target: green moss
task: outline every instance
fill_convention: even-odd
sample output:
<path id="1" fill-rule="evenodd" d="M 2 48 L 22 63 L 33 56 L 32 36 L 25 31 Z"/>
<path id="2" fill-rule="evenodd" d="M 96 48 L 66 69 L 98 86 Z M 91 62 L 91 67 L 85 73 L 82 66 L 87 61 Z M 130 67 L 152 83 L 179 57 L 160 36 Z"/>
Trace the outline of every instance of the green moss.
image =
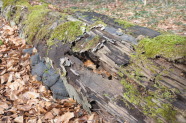
<path id="1" fill-rule="evenodd" d="M 19 8 L 21 7 L 17 8 L 14 19 L 15 23 L 17 23 L 18 25 L 21 15 L 21 8 Z"/>
<path id="2" fill-rule="evenodd" d="M 108 25 L 106 24 L 102 21 L 97 21 L 95 22 L 91 25 L 93 27 L 97 25 L 101 25 L 105 27 Z"/>
<path id="3" fill-rule="evenodd" d="M 117 19 L 115 19 L 115 23 L 116 22 L 121 26 L 124 28 L 128 28 L 133 26 L 135 25 L 131 23 L 123 20 Z"/>
<path id="4" fill-rule="evenodd" d="M 145 84 L 143 82 L 148 80 L 143 76 L 146 76 L 142 73 L 144 73 L 142 69 L 134 63 L 130 63 L 130 65 L 126 67 L 121 67 L 120 72 L 118 74 L 121 78 L 121 74 L 123 77 L 124 75 L 130 78 L 137 83 L 142 86 L 145 87 Z M 140 59 L 138 59 L 134 61 L 138 62 L 136 61 Z"/>
<path id="5" fill-rule="evenodd" d="M 51 20 L 46 19 L 44 23 L 46 25 L 42 25 L 39 30 L 36 36 L 36 39 L 39 41 L 44 39 L 45 40 L 46 39 L 47 41 L 50 37 L 50 35 L 52 31 L 53 30 L 49 28 L 52 27 L 53 23 L 55 22 L 57 18 L 52 19 L 54 20 L 49 19 Z M 66 19 L 67 15 L 68 14 L 62 13 L 56 13 L 59 14 L 60 18 L 60 21 L 64 21 Z M 50 46 L 53 45 L 53 41 L 52 40 Z"/>
<path id="6" fill-rule="evenodd" d="M 44 39 L 44 37 L 50 34 L 50 29 L 48 28 L 52 25 L 46 25 L 42 27 L 41 27 L 37 34 L 36 35 L 36 39 L 39 41 Z"/>
<path id="7" fill-rule="evenodd" d="M 159 98 L 167 100 L 171 99 L 173 102 L 173 99 L 177 98 L 176 97 L 173 93 L 175 92 L 172 92 L 172 89 L 168 89 L 168 88 L 162 85 L 158 82 L 157 82 L 152 86 L 158 89 L 154 92 L 156 96 L 157 94 Z"/>
<path id="8" fill-rule="evenodd" d="M 17 24 L 21 23 L 20 22 L 22 11 L 22 6 L 18 4 L 19 6 L 16 7 L 16 11 L 12 18 L 15 22 Z M 24 4 L 22 3 L 21 3 L 19 4 Z M 25 3 L 25 5 L 26 5 L 26 4 Z"/>
<path id="9" fill-rule="evenodd" d="M 8 20 L 11 18 L 12 14 L 11 10 L 9 10 L 6 15 Z"/>
<path id="10" fill-rule="evenodd" d="M 134 105 L 139 105 L 140 101 L 140 98 L 137 98 L 140 94 L 136 87 L 133 86 L 135 85 L 130 84 L 124 80 L 121 80 L 121 84 L 124 86 L 125 92 L 123 95 L 125 99 L 129 101 L 131 103 L 136 104 Z"/>
<path id="11" fill-rule="evenodd" d="M 3 10 L 6 6 L 10 5 L 13 5 L 14 4 L 16 0 L 2 0 L 3 2 L 3 8 L 2 6 Z"/>
<path id="12" fill-rule="evenodd" d="M 66 20 L 68 15 L 69 14 L 64 13 L 60 13 L 61 18 L 59 19 L 62 20 Z"/>
<path id="13" fill-rule="evenodd" d="M 98 20 L 100 21 L 96 21 L 91 25 L 87 27 L 87 31 L 89 31 L 93 28 L 97 26 L 107 27 L 106 26 L 108 25 L 106 24 L 102 21 Z"/>
<path id="14" fill-rule="evenodd" d="M 25 30 L 25 34 L 28 35 L 28 41 L 31 42 L 33 41 L 34 37 L 39 30 L 41 25 L 45 18 L 44 19 L 45 15 L 49 12 L 49 8 L 48 10 L 45 5 L 37 5 L 29 8 L 29 13 L 27 19 L 24 23 L 26 25 Z"/>
<path id="15" fill-rule="evenodd" d="M 1 39 L 0 41 L 0 45 L 3 45 L 3 41 Z"/>
<path id="16" fill-rule="evenodd" d="M 28 0 L 2 0 L 3 2 L 3 9 L 7 6 L 11 5 L 23 7 L 24 6 L 28 6 L 26 7 L 31 6 L 28 2 Z"/>
<path id="17" fill-rule="evenodd" d="M 29 0 L 17 0 L 16 2 L 16 6 L 17 5 L 20 7 L 26 7 L 24 6 L 28 7 L 32 7 L 31 6 L 28 1 Z"/>
<path id="18" fill-rule="evenodd" d="M 152 39 L 146 38 L 142 40 L 141 40 L 136 49 L 137 52 L 140 53 L 144 52 L 146 57 L 149 58 L 155 58 L 157 56 L 161 56 L 166 58 L 170 60 L 173 60 L 184 57 L 186 56 L 186 37 L 184 37 L 176 35 L 161 35 Z"/>
<path id="19" fill-rule="evenodd" d="M 92 48 L 97 47 L 95 46 L 99 43 L 100 37 L 99 36 L 95 36 L 93 39 L 85 43 L 85 50 L 88 50 Z"/>
<path id="20" fill-rule="evenodd" d="M 88 40 L 77 42 L 75 47 L 73 47 L 73 50 L 74 52 L 85 51 L 89 50 L 95 47 L 97 47 L 95 46 L 99 43 L 100 37 L 99 36 L 95 36 L 93 39 L 89 40 Z"/>
<path id="21" fill-rule="evenodd" d="M 124 91 L 123 97 L 129 102 L 141 109 L 144 114 L 149 116 L 157 120 L 157 122 L 175 122 L 176 118 L 175 117 L 177 113 L 177 111 L 172 107 L 174 106 L 170 103 L 177 99 L 175 93 L 179 93 L 174 89 L 170 89 L 160 84 L 161 77 L 164 75 L 168 75 L 171 71 L 161 66 L 157 66 L 150 58 L 154 58 L 155 56 L 154 54 L 153 57 L 149 57 L 146 51 L 151 52 L 155 54 L 160 54 L 165 56 L 165 52 L 167 53 L 179 55 L 182 54 L 181 56 L 184 57 L 185 48 L 185 37 L 178 36 L 172 35 L 163 35 L 153 39 L 148 39 L 146 42 L 142 40 L 142 44 L 138 44 L 140 45 L 136 47 L 136 54 L 132 55 L 130 65 L 121 68 L 121 72 L 119 75 L 122 73 L 128 77 L 127 81 L 128 80 L 132 80 L 129 82 L 122 80 L 121 83 L 123 84 L 125 92 Z M 152 85 L 147 85 L 150 86 L 156 89 L 155 91 L 145 90 L 146 86 L 143 85 L 143 83 L 149 81 L 149 78 L 145 78 L 146 75 L 142 75 L 146 73 L 144 72 L 149 72 L 155 76 L 154 80 L 156 84 Z M 163 36 L 168 37 L 170 43 L 165 42 L 163 42 Z M 158 49 L 153 43 L 159 43 Z M 174 47 L 177 47 L 178 45 L 181 50 L 179 49 L 174 49 Z M 146 68 L 146 71 L 140 68 L 141 64 L 145 70 Z M 166 48 L 173 49 L 171 50 L 165 50 Z M 142 87 L 137 87 L 142 84 Z M 174 53 L 177 51 L 176 50 L 180 53 Z M 129 83 L 132 81 L 134 83 Z M 172 50 L 174 50 L 176 51 L 174 52 Z M 153 40 L 154 42 L 150 41 Z M 178 58 L 177 55 L 176 58 Z M 143 80 L 145 77 L 144 81 Z"/>
<path id="22" fill-rule="evenodd" d="M 45 68 L 44 73 L 49 73 L 49 71 L 50 70 L 46 69 Z"/>
<path id="23" fill-rule="evenodd" d="M 173 109 L 172 105 L 168 103 L 167 104 L 163 104 L 162 107 L 157 109 L 156 112 L 158 114 L 163 117 L 168 121 L 174 122 L 175 121 L 176 111 L 174 110 Z"/>
<path id="24" fill-rule="evenodd" d="M 154 92 L 150 91 L 145 90 L 146 94 L 145 96 L 142 92 L 140 92 L 136 84 L 130 84 L 132 83 L 125 81 L 127 80 L 122 79 L 121 82 L 122 86 L 123 84 L 124 89 L 125 93 L 124 91 L 123 97 L 129 102 L 137 106 L 142 109 L 142 110 L 144 114 L 149 116 L 160 121 L 159 117 L 161 117 L 167 121 L 175 121 L 176 112 L 177 111 L 173 109 L 171 102 L 172 98 L 174 97 L 168 88 L 162 86 L 156 89 L 158 90 Z M 164 100 L 166 99 L 170 99 L 170 103 L 167 103 L 159 101 L 160 100 Z"/>
<path id="25" fill-rule="evenodd" d="M 118 74 L 121 78 L 122 77 L 125 75 L 123 73 L 119 71 Z"/>
<path id="26" fill-rule="evenodd" d="M 21 0 L 17 1 L 15 0 L 11 2 L 7 1 L 8 2 L 6 6 L 11 5 L 16 6 L 14 8 L 14 13 L 11 8 L 11 10 L 7 12 L 7 18 L 16 21 L 14 22 L 18 24 L 21 16 L 21 12 L 23 7 L 27 7 L 28 8 L 32 6 L 27 2 L 29 1 L 25 0 Z"/>
<path id="27" fill-rule="evenodd" d="M 4 4 L 6 4 L 3 6 L 12 5 L 16 6 L 16 10 L 13 16 L 12 14 L 11 16 L 12 12 L 8 12 L 8 13 L 7 17 L 9 18 L 11 17 L 18 25 L 21 16 L 21 12 L 23 7 L 26 7 L 28 9 L 27 18 L 24 22 L 23 24 L 25 24 L 25 28 L 24 29 L 25 33 L 28 37 L 27 41 L 29 42 L 33 42 L 32 41 L 40 28 L 39 28 L 43 22 L 44 20 L 45 15 L 46 15 L 49 10 L 47 7 L 47 4 L 38 5 L 32 6 L 28 3 L 28 0 L 17 0 L 19 1 L 13 0 L 6 0 Z"/>
<path id="28" fill-rule="evenodd" d="M 54 44 L 54 41 L 52 40 L 56 39 L 62 41 L 68 42 L 72 42 L 79 36 L 83 35 L 83 33 L 84 33 L 82 29 L 84 26 L 82 22 L 78 21 L 69 21 L 67 22 L 66 22 L 58 26 L 52 33 L 50 38 L 47 42 L 47 45 L 50 46 Z"/>
<path id="29" fill-rule="evenodd" d="M 109 97 L 109 94 L 105 93 L 104 92 L 103 96 L 108 97 Z"/>

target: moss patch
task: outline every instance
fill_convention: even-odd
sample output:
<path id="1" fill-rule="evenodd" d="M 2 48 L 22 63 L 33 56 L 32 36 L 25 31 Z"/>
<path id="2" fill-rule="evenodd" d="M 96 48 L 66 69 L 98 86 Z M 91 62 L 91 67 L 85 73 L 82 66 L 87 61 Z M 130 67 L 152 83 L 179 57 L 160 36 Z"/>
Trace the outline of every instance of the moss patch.
<path id="1" fill-rule="evenodd" d="M 29 13 L 27 19 L 24 23 L 26 25 L 25 30 L 25 34 L 28 35 L 28 41 L 31 42 L 32 42 L 34 37 L 39 30 L 41 25 L 43 22 L 45 18 L 44 18 L 50 10 L 46 8 L 46 5 L 37 5 L 29 8 Z"/>
<path id="2" fill-rule="evenodd" d="M 12 11 L 10 10 L 9 10 L 6 15 L 8 20 L 10 19 L 12 15 Z"/>
<path id="3" fill-rule="evenodd" d="M 157 120 L 157 122 L 176 122 L 176 115 L 179 111 L 177 111 L 171 103 L 176 99 L 175 93 L 179 93 L 174 89 L 170 89 L 163 85 L 162 84 L 161 78 L 164 74 L 168 75 L 172 71 L 164 67 L 160 66 L 153 62 L 151 58 L 155 58 L 156 56 L 160 56 L 166 58 L 170 60 L 175 60 L 179 58 L 185 57 L 185 52 L 186 42 L 185 37 L 174 35 L 161 35 L 152 39 L 146 38 L 140 41 L 136 48 L 136 53 L 131 56 L 131 61 L 130 65 L 121 68 L 121 73 L 118 73 L 121 77 L 125 75 L 125 78 L 127 75 L 127 79 L 121 81 L 124 87 L 125 93 L 124 91 L 123 97 L 129 102 L 133 104 L 139 108 L 144 114 L 149 116 Z M 153 76 L 148 76 L 147 72 L 148 73 Z M 146 89 L 147 85 L 150 89 Z M 151 82 L 150 79 L 154 79 Z"/>
<path id="4" fill-rule="evenodd" d="M 3 10 L 6 6 L 10 5 L 13 5 L 15 2 L 15 0 L 2 0 L 3 2 L 3 8 L 2 6 Z"/>
<path id="5" fill-rule="evenodd" d="M 13 19 L 15 22 L 16 23 L 18 24 L 20 20 L 23 7 L 27 7 L 29 9 L 33 7 L 28 3 L 28 0 L 18 0 L 20 1 L 16 1 L 16 11 L 14 16 Z"/>
<path id="6" fill-rule="evenodd" d="M 102 21 L 98 20 L 100 21 L 96 21 L 91 25 L 87 27 L 87 31 L 89 31 L 93 28 L 97 26 L 107 27 L 106 26 L 108 25 L 106 24 Z"/>
<path id="7" fill-rule="evenodd" d="M 23 6 L 30 7 L 31 7 L 31 6 L 28 1 L 29 0 L 16 0 L 16 5 L 22 6 L 23 8 Z"/>
<path id="8" fill-rule="evenodd" d="M 108 25 L 106 24 L 102 21 L 97 21 L 95 22 L 90 26 L 93 27 L 99 25 L 101 25 L 105 27 Z"/>
<path id="9" fill-rule="evenodd" d="M 116 24 L 117 23 L 124 28 L 128 28 L 133 26 L 135 25 L 131 23 L 123 20 L 117 19 L 115 19 Z"/>
<path id="10" fill-rule="evenodd" d="M 137 52 L 140 53 L 144 52 L 145 56 L 149 58 L 156 58 L 154 57 L 158 56 L 164 57 L 170 60 L 175 60 L 179 58 L 185 57 L 186 55 L 186 37 L 184 37 L 176 35 L 161 35 L 152 39 L 146 38 L 140 41 L 140 42 L 136 49 Z"/>
<path id="11" fill-rule="evenodd" d="M 32 7 L 31 6 L 28 2 L 27 0 L 21 0 L 17 1 L 15 0 L 11 2 L 9 0 L 4 3 L 7 5 L 5 6 L 11 5 L 15 6 L 14 7 L 10 9 L 11 10 L 7 12 L 7 15 L 6 15 L 9 20 L 14 20 L 16 24 L 17 23 L 18 24 L 21 17 L 21 13 L 24 7 L 28 8 Z M 7 2 L 7 4 L 5 3 Z"/>
<path id="12" fill-rule="evenodd" d="M 45 37 L 46 36 L 50 34 L 50 29 L 48 28 L 52 25 L 46 25 L 42 27 L 41 27 L 37 34 L 36 35 L 36 39 L 39 41 L 44 39 Z"/>
<path id="13" fill-rule="evenodd" d="M 18 24 L 21 17 L 21 7 L 17 7 L 17 8 L 16 12 L 14 16 L 15 16 L 14 19 L 15 23 Z"/>
<path id="14" fill-rule="evenodd" d="M 11 5 L 15 5 L 13 6 L 17 5 L 21 7 L 22 6 L 27 6 L 27 7 L 31 5 L 28 3 L 28 0 L 2 0 L 3 2 L 3 9 L 7 6 Z"/>
<path id="15" fill-rule="evenodd" d="M 95 46 L 99 43 L 100 37 L 99 36 L 95 36 L 93 39 L 89 40 L 88 39 L 84 41 L 77 42 L 75 47 L 73 47 L 73 50 L 74 52 L 85 51 L 89 50 L 95 47 L 97 47 Z"/>
<path id="16" fill-rule="evenodd" d="M 52 33 L 50 38 L 47 42 L 47 45 L 50 46 L 54 44 L 55 44 L 54 41 L 54 39 L 61 41 L 68 42 L 72 42 L 79 36 L 83 35 L 83 33 L 84 33 L 82 29 L 84 26 L 82 22 L 78 21 L 69 21 L 67 22 L 66 22 L 58 26 Z"/>
<path id="17" fill-rule="evenodd" d="M 125 92 L 123 95 L 125 99 L 129 101 L 131 103 L 136 104 L 134 105 L 139 105 L 141 99 L 136 97 L 140 95 L 140 94 L 136 87 L 134 87 L 134 85 L 127 83 L 124 79 L 122 80 L 121 81 L 122 85 L 124 86 Z"/>
<path id="18" fill-rule="evenodd" d="M 168 88 L 160 86 L 158 87 L 156 92 L 148 91 L 143 91 L 143 93 L 139 91 L 139 89 L 136 85 L 126 81 L 126 80 L 122 79 L 121 82 L 123 86 L 125 91 L 123 95 L 126 100 L 131 103 L 137 106 L 142 110 L 144 114 L 149 116 L 157 120 L 157 121 L 161 121 L 162 120 L 158 117 L 161 117 L 167 121 L 171 121 L 172 122 L 176 120 L 175 115 L 176 117 L 176 110 L 174 110 L 172 104 L 167 102 L 162 102 L 158 100 L 172 99 L 174 96 L 170 91 Z"/>
<path id="19" fill-rule="evenodd" d="M 44 18 L 46 14 L 50 11 L 47 7 L 47 4 L 37 5 L 31 6 L 28 1 L 29 0 L 17 0 L 19 1 L 13 0 L 5 0 L 3 1 L 4 6 L 13 5 L 16 7 L 15 12 L 16 13 L 8 12 L 8 13 L 7 17 L 10 18 L 10 17 L 18 24 L 21 17 L 22 8 L 25 7 L 28 9 L 27 18 L 23 23 L 24 25 L 25 23 L 25 29 L 24 27 L 25 35 L 29 36 L 28 37 L 27 40 L 28 42 L 32 42 L 35 36 L 39 30 L 41 25 L 43 22 L 45 18 Z M 12 14 L 14 15 L 11 15 Z"/>

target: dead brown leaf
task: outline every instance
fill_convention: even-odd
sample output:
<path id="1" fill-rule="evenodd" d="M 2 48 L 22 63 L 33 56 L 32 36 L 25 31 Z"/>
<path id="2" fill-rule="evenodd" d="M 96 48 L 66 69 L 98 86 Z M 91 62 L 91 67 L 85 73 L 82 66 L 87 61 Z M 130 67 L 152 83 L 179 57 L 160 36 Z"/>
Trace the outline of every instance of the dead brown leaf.
<path id="1" fill-rule="evenodd" d="M 56 118 L 57 119 L 57 123 L 62 123 L 60 122 L 64 123 L 68 123 L 70 119 L 74 117 L 74 113 L 72 112 L 68 112 L 64 114 L 63 115 Z"/>
<path id="2" fill-rule="evenodd" d="M 20 117 L 16 117 L 14 120 L 14 121 L 19 123 L 23 123 L 23 116 L 18 116 Z"/>
<path id="3" fill-rule="evenodd" d="M 44 119 L 49 119 L 50 120 L 54 118 L 54 116 L 51 112 L 47 112 L 45 115 Z"/>

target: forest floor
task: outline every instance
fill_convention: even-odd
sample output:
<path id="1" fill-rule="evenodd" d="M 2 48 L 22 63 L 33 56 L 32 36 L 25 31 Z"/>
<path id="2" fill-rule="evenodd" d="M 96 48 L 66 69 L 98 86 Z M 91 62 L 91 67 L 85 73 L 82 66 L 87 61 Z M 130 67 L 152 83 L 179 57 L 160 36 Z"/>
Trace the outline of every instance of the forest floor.
<path id="1" fill-rule="evenodd" d="M 0 18 L 0 123 L 18 122 L 21 123 L 44 123 L 42 122 L 49 123 L 84 123 L 97 123 L 99 119 L 101 121 L 95 113 L 90 114 L 88 115 L 81 107 L 77 102 L 70 98 L 58 101 L 58 100 L 53 99 L 51 92 L 44 87 L 41 82 L 37 81 L 35 76 L 31 76 L 30 58 L 31 54 L 25 53 L 22 50 L 33 47 L 31 45 L 27 45 L 24 39 L 19 38 L 17 31 L 17 27 L 10 27 L 8 23 L 2 18 Z M 35 54 L 38 51 L 34 50 Z"/>
<path id="2" fill-rule="evenodd" d="M 175 3 L 171 3 L 167 5 L 158 2 L 156 3 L 148 3 L 145 7 L 143 3 L 139 2 L 121 1 L 116 4 L 115 2 L 109 2 L 111 3 L 103 2 L 95 2 L 91 4 L 90 2 L 79 3 L 75 4 L 69 3 L 63 7 L 68 8 L 84 8 L 103 14 L 107 15 L 114 18 L 119 18 L 133 23 L 134 24 L 141 26 L 147 27 L 164 33 L 172 33 L 182 35 L 186 35 L 186 2 L 185 2 L 181 0 Z"/>

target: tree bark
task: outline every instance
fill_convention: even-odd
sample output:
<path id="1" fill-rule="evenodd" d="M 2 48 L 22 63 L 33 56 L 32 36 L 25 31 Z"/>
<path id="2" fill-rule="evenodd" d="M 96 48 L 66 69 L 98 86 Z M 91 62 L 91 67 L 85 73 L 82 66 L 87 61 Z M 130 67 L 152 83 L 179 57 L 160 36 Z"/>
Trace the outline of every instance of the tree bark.
<path id="1" fill-rule="evenodd" d="M 158 32 L 144 27 L 136 26 L 126 27 L 122 26 L 112 18 L 94 12 L 78 11 L 74 12 L 67 11 L 65 17 L 62 17 L 61 12 L 62 10 L 51 10 L 42 18 L 42 23 L 39 24 L 39 29 L 35 30 L 33 38 L 30 39 L 37 49 L 41 57 L 49 63 L 59 72 L 70 96 L 78 101 L 88 111 L 95 111 L 106 120 L 110 122 L 125 122 L 127 121 L 131 123 L 144 122 L 156 122 L 155 119 L 158 119 L 164 122 L 170 122 L 172 119 L 165 115 L 170 114 L 165 111 L 170 111 L 170 109 L 176 110 L 175 119 L 176 122 L 181 122 L 185 121 L 186 99 L 185 93 L 186 83 L 185 75 L 186 71 L 185 63 L 183 62 L 176 63 L 167 59 L 162 57 L 154 58 L 154 59 L 138 57 L 132 58 L 131 56 L 136 53 L 135 48 L 138 44 L 139 37 L 147 37 L 152 38 L 161 34 Z M 20 35 L 24 35 L 27 40 L 33 30 L 28 31 L 24 29 L 29 29 L 25 23 L 29 15 L 32 11 L 25 4 L 24 9 L 18 9 L 18 5 L 4 7 L 3 14 L 11 23 L 15 22 L 20 28 Z M 76 21 L 81 22 L 80 30 L 83 30 L 83 34 L 75 36 L 75 40 L 71 40 L 74 35 L 72 37 L 68 37 L 69 33 L 67 32 L 59 34 L 58 36 L 63 35 L 62 39 L 54 36 L 55 29 L 68 22 L 75 24 Z M 21 13 L 17 22 L 16 19 L 16 12 Z M 165 109 L 163 113 L 161 111 L 157 112 L 156 110 Z M 139 96 L 141 99 L 140 103 L 137 103 Z M 6 16 L 8 12 L 11 16 Z M 182 62 L 186 58 L 181 58 Z M 151 112 L 145 110 L 147 110 L 154 110 Z M 71 28 L 70 25 L 66 29 Z M 48 44 L 52 41 L 52 45 Z M 124 79 L 125 83 L 121 83 Z M 161 95 L 162 93 L 166 95 Z"/>

